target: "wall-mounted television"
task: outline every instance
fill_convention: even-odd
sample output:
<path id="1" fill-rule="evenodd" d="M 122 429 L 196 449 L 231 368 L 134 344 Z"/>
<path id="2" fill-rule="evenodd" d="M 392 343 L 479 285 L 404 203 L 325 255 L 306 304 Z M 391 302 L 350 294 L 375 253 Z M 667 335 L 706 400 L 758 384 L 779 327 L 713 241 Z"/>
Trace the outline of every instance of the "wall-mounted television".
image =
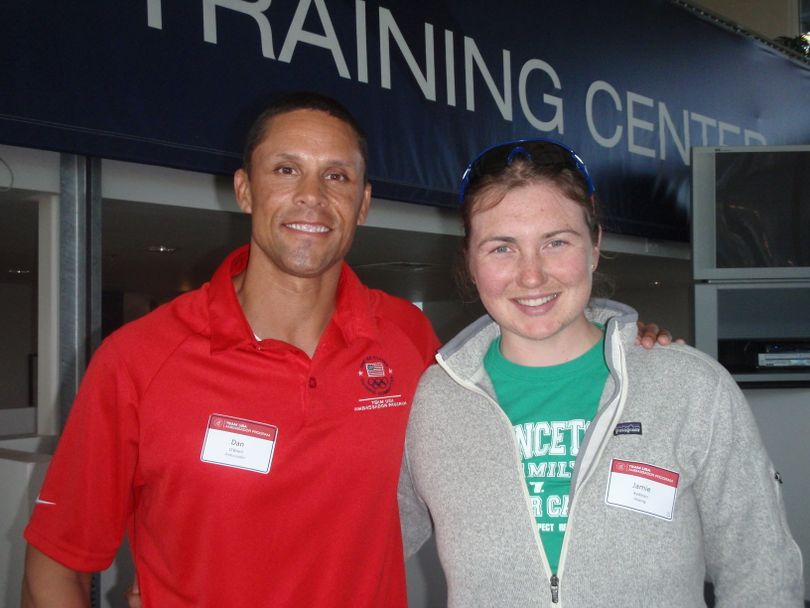
<path id="1" fill-rule="evenodd" d="M 691 164 L 692 176 L 692 242 L 694 279 L 810 279 L 810 145 L 787 146 L 701 147 L 692 148 Z"/>

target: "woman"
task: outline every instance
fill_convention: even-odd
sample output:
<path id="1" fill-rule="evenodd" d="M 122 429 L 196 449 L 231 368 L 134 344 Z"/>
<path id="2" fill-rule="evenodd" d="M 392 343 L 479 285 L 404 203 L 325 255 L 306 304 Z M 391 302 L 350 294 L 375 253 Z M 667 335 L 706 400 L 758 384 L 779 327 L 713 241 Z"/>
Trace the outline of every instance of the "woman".
<path id="1" fill-rule="evenodd" d="M 470 326 L 439 351 L 437 362 L 422 377 L 410 418 L 400 499 L 406 548 L 411 553 L 430 535 L 432 522 L 451 607 L 606 606 L 703 606 L 704 577 L 713 582 L 718 606 L 802 606 L 801 555 L 787 527 L 776 474 L 764 450 L 748 406 L 733 380 L 714 360 L 691 348 L 679 345 L 649 350 L 634 346 L 637 313 L 626 306 L 604 300 L 589 308 L 593 272 L 598 264 L 601 232 L 596 216 L 594 186 L 582 160 L 571 150 L 550 140 L 509 142 L 486 150 L 465 170 L 461 190 L 466 268 L 489 314 Z"/>

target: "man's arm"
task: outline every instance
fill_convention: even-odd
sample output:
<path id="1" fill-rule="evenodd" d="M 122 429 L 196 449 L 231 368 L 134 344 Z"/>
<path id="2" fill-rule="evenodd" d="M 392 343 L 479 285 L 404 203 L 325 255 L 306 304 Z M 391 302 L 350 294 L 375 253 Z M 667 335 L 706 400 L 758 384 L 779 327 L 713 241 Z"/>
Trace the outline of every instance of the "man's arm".
<path id="1" fill-rule="evenodd" d="M 138 581 L 137 578 L 137 573 L 136 571 L 131 587 L 125 592 L 124 596 L 127 601 L 128 608 L 142 608 L 141 599 Z"/>
<path id="2" fill-rule="evenodd" d="M 90 602 L 91 573 L 80 572 L 69 569 L 29 544 L 26 552 L 24 576 L 22 586 L 22 608 L 89 608 Z"/>

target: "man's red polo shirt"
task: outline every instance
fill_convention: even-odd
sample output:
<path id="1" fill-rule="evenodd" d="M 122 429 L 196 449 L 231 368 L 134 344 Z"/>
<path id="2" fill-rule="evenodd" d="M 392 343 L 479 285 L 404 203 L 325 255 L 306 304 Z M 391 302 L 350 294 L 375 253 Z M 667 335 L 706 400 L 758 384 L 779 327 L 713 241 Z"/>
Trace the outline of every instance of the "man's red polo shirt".
<path id="1" fill-rule="evenodd" d="M 238 303 L 231 280 L 247 266 L 248 250 L 244 247 L 229 256 L 209 283 L 119 330 L 103 343 L 89 366 L 25 535 L 30 544 L 72 569 L 92 572 L 109 566 L 126 529 L 129 533 L 145 608 L 249 606 L 329 607 L 394 607 L 407 605 L 396 493 L 406 422 L 417 381 L 439 344 L 426 318 L 411 304 L 362 285 L 347 265 L 342 270 L 335 313 L 312 359 L 295 347 L 275 340 L 256 341 Z"/>

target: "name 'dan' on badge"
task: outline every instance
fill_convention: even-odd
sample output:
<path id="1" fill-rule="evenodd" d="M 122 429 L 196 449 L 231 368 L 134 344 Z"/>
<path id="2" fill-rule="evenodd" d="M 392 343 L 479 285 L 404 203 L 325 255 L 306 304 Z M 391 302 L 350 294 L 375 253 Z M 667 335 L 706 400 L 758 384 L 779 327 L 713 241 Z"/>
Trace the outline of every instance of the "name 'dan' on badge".
<path id="1" fill-rule="evenodd" d="M 274 450 L 278 434 L 278 427 L 269 424 L 217 414 L 212 414 L 209 418 L 200 458 L 204 462 L 267 474 L 270 469 Z"/>

